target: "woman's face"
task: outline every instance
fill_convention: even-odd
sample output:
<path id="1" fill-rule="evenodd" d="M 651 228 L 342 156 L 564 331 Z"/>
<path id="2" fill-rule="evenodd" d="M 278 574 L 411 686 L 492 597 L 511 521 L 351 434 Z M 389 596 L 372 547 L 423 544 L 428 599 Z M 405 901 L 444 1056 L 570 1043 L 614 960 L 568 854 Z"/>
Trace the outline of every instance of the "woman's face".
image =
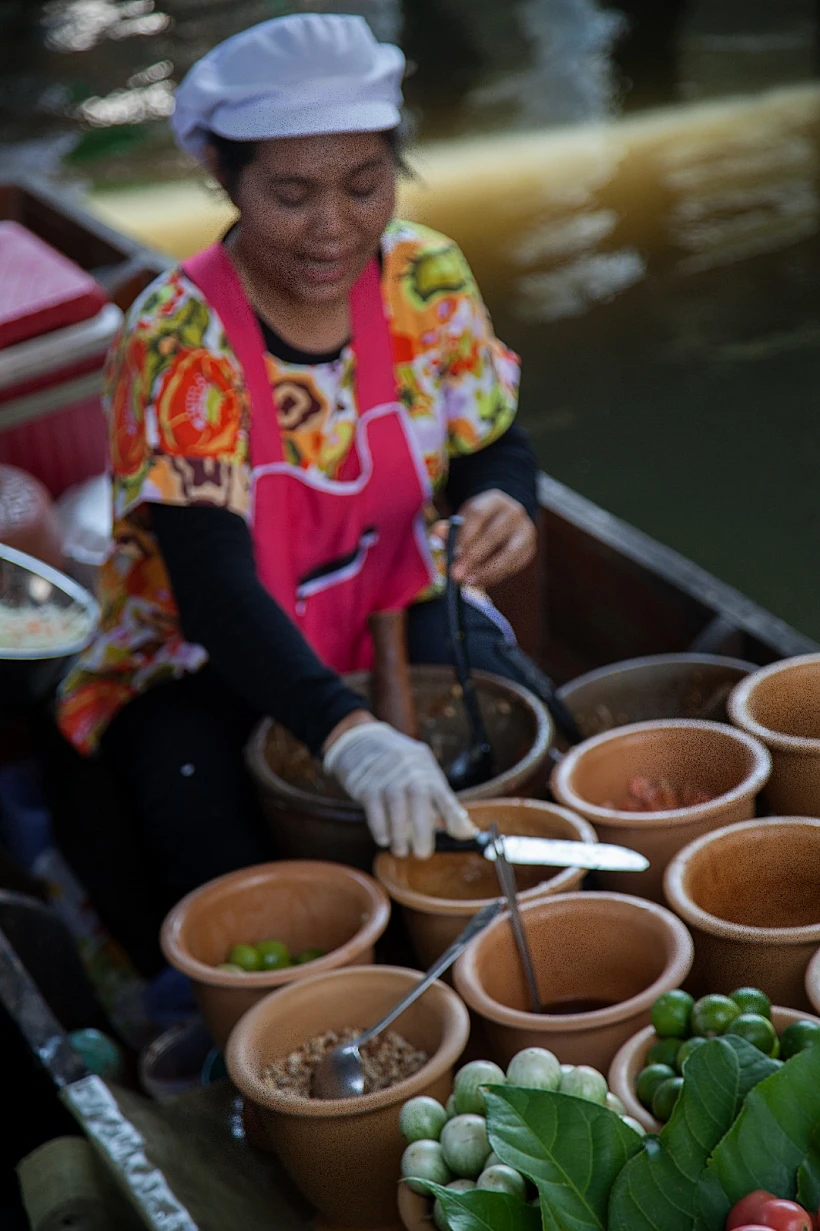
<path id="1" fill-rule="evenodd" d="M 355 133 L 308 136 L 259 142 L 253 161 L 242 171 L 232 197 L 241 214 L 240 229 L 243 256 L 257 267 L 278 291 L 305 304 L 334 303 L 346 298 L 369 259 L 376 253 L 381 235 L 392 216 L 395 202 L 396 170 L 394 157 L 382 133 Z"/>

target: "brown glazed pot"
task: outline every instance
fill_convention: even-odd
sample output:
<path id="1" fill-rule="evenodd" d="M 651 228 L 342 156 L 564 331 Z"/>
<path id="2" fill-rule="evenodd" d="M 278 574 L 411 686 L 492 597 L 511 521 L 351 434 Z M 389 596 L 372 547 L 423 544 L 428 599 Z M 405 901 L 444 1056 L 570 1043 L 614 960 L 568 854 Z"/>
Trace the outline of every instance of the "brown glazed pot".
<path id="1" fill-rule="evenodd" d="M 688 924 L 695 942 L 695 960 L 689 985 L 693 994 L 726 993 L 740 986 L 760 987 L 773 1002 L 800 1009 L 810 1007 L 805 988 L 806 968 L 820 942 L 820 820 L 795 817 L 764 819 L 732 825 L 697 840 L 681 850 L 668 867 L 665 878 L 665 892 L 672 909 Z"/>
<path id="2" fill-rule="evenodd" d="M 542 1004 L 579 1001 L 608 1002 L 606 1007 L 571 1013 L 531 1013 L 526 983 L 507 914 L 493 921 L 471 944 L 455 966 L 455 985 L 465 1002 L 485 1022 L 495 1061 L 505 1066 L 518 1051 L 538 1045 L 554 1052 L 563 1063 L 589 1064 L 605 1072 L 619 1046 L 639 1027 L 649 1022 L 652 1003 L 662 992 L 681 986 L 691 967 L 694 947 L 686 927 L 670 912 L 659 905 L 625 895 L 598 892 L 557 895 L 539 899 L 522 906 L 522 919 L 532 953 Z"/>
<path id="3" fill-rule="evenodd" d="M 373 872 L 395 902 L 400 904 L 415 954 L 424 969 L 428 968 L 458 935 L 471 917 L 500 894 L 494 864 L 477 854 L 438 854 L 427 860 L 399 859 L 384 851 L 377 856 Z M 517 799 L 501 799 L 471 804 L 467 810 L 478 828 L 485 831 L 495 821 L 501 833 L 596 842 L 595 830 L 586 821 L 563 808 L 540 801 Z M 585 873 L 577 868 L 560 869 L 516 866 L 514 871 L 522 903 L 545 894 L 568 892 L 579 888 Z"/>
<path id="4" fill-rule="evenodd" d="M 810 654 L 780 661 L 755 672 L 735 687 L 729 699 L 728 707 L 732 722 L 761 741 L 769 748 L 773 763 L 772 774 L 765 791 L 765 798 L 771 813 L 780 816 L 820 816 L 820 654 Z"/>
<path id="5" fill-rule="evenodd" d="M 807 968 L 805 982 L 805 988 L 808 999 L 816 1013 L 820 1013 L 820 947 L 818 949 Z"/>
<path id="6" fill-rule="evenodd" d="M 253 1101 L 268 1141 L 305 1197 L 330 1225 L 360 1228 L 386 1228 L 398 1225 L 397 1193 L 404 1142 L 399 1127 L 400 1106 L 412 1096 L 428 1095 L 444 1102 L 450 1093 L 454 1068 L 468 1039 L 469 1019 L 466 1008 L 452 990 L 438 981 L 392 1025 L 395 1031 L 431 1057 L 415 1075 L 393 1087 L 352 1100 L 290 1099 L 265 1085 L 261 1075 L 267 1065 L 328 1030 L 373 1025 L 423 976 L 404 968 L 373 966 L 334 971 L 302 981 L 266 998 L 247 1013 L 230 1036 L 225 1059 L 231 1079 L 246 1099 Z"/>
<path id="7" fill-rule="evenodd" d="M 191 979 L 199 1007 L 216 1045 L 223 1049 L 231 1030 L 244 1013 L 272 990 L 340 966 L 361 965 L 373 961 L 375 943 L 385 930 L 390 916 L 390 904 L 386 892 L 371 876 L 350 868 L 317 861 L 261 864 L 217 878 L 184 897 L 166 917 L 161 932 L 161 946 L 168 962 Z M 275 971 L 244 973 L 217 970 L 235 943 L 256 943 L 267 938 L 283 940 L 293 953 L 312 946 L 326 950 L 326 955 L 312 962 Z"/>
<path id="8" fill-rule="evenodd" d="M 650 860 L 650 867 L 642 873 L 599 873 L 598 882 L 606 889 L 637 894 L 663 903 L 663 873 L 671 858 L 688 842 L 716 828 L 755 816 L 755 798 L 767 781 L 772 764 L 767 750 L 754 738 L 721 723 L 680 719 L 631 724 L 589 739 L 571 750 L 552 772 L 551 788 L 558 801 L 592 822 L 601 842 L 621 844 L 641 852 Z M 709 803 L 659 812 L 631 812 L 611 806 L 626 796 L 630 781 L 638 775 L 653 780 L 666 779 L 679 788 L 688 783 L 716 795 Z"/>
<path id="9" fill-rule="evenodd" d="M 616 1055 L 609 1069 L 608 1080 L 611 1091 L 621 1099 L 628 1114 L 637 1120 L 650 1132 L 657 1133 L 663 1127 L 639 1101 L 635 1092 L 636 1081 L 645 1064 L 648 1051 L 655 1039 L 655 1033 L 651 1025 L 638 1032 L 625 1042 Z M 779 1036 L 791 1022 L 801 1020 L 819 1020 L 808 1014 L 779 1006 L 772 1006 L 772 1022 Z"/>
<path id="10" fill-rule="evenodd" d="M 735 658 L 693 653 L 678 653 L 665 655 L 653 655 L 622 661 L 602 667 L 574 679 L 560 688 L 558 694 L 574 714 L 585 736 L 591 736 L 631 723 L 671 718 L 695 719 L 727 722 L 726 703 L 734 685 L 755 669 L 752 664 Z"/>
<path id="11" fill-rule="evenodd" d="M 348 798 L 301 744 L 280 727 L 267 720 L 256 729 L 246 752 L 249 770 L 256 783 L 261 805 L 280 856 L 288 858 L 312 859 L 318 851 L 325 858 L 369 870 L 378 851 L 371 838 L 361 808 Z M 516 795 L 544 794 L 547 776 L 545 764 L 553 736 L 553 725 L 545 707 L 533 694 L 515 683 L 478 670 L 474 674 L 479 701 L 498 766 L 498 773 L 489 781 L 458 795 L 462 802 Z M 430 745 L 445 765 L 469 745 L 469 728 L 453 670 L 442 666 L 413 666 L 410 671 L 421 739 Z M 370 690 L 370 676 L 360 672 L 346 678 L 351 687 L 367 696 Z"/>

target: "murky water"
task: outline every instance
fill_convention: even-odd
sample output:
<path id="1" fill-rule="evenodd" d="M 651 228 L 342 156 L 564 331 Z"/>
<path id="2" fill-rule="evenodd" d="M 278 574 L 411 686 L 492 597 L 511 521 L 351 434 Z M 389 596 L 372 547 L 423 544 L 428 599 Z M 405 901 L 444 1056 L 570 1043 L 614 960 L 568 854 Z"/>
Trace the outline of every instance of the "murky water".
<path id="1" fill-rule="evenodd" d="M 220 225 L 219 206 L 190 184 L 190 168 L 175 153 L 164 128 L 172 84 L 213 41 L 285 8 L 338 8 L 365 13 L 382 37 L 399 39 L 416 68 L 407 89 L 419 126 L 421 183 L 405 187 L 405 209 L 454 235 L 465 246 L 502 336 L 524 356 L 523 414 L 549 472 L 701 563 L 809 633 L 820 637 L 817 401 L 820 376 L 820 85 L 816 84 L 819 13 L 813 0 L 626 0 L 616 8 L 595 0 L 388 0 L 297 5 L 261 0 L 0 0 L 0 157 L 5 168 L 28 165 L 105 190 L 108 215 L 179 252 Z"/>

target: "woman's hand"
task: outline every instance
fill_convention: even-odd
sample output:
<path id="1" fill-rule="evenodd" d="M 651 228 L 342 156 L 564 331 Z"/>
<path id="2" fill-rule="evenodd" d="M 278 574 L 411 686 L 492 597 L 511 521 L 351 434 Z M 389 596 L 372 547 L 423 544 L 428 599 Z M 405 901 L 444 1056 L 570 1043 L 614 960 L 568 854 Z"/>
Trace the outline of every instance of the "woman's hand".
<path id="1" fill-rule="evenodd" d="M 494 586 L 523 570 L 535 557 L 537 546 L 536 530 L 522 504 L 495 488 L 470 499 L 458 511 L 464 522 L 459 534 L 452 577 L 456 582 L 484 589 Z M 439 522 L 433 531 L 445 540 L 449 529 L 449 522 Z"/>
<path id="2" fill-rule="evenodd" d="M 371 833 L 378 846 L 391 848 L 394 855 L 405 858 L 408 854 L 427 859 L 434 851 L 436 829 L 443 829 L 456 838 L 470 838 L 476 831 L 468 815 L 459 803 L 428 746 L 403 735 L 388 725 L 371 719 L 350 726 L 336 738 L 330 737 L 324 757 L 324 770 L 333 775 L 351 797 L 364 808 Z"/>

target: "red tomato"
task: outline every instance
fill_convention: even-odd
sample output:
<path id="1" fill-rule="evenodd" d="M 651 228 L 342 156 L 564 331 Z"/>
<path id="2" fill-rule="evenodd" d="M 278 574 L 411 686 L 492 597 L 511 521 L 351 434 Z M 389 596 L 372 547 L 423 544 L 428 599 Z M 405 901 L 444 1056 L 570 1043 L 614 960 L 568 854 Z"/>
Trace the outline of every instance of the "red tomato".
<path id="1" fill-rule="evenodd" d="M 726 1231 L 739 1231 L 759 1221 L 759 1215 L 764 1204 L 776 1199 L 771 1192 L 764 1190 L 754 1190 L 745 1197 L 738 1201 L 731 1211 L 726 1224 Z"/>
<path id="2" fill-rule="evenodd" d="M 778 1231 L 814 1231 L 814 1224 L 810 1215 L 799 1205 L 793 1201 L 777 1198 L 772 1194 L 763 1190 L 755 1190 L 740 1201 L 733 1207 L 726 1225 L 726 1231 L 752 1231 L 752 1228 L 766 1227 Z"/>

